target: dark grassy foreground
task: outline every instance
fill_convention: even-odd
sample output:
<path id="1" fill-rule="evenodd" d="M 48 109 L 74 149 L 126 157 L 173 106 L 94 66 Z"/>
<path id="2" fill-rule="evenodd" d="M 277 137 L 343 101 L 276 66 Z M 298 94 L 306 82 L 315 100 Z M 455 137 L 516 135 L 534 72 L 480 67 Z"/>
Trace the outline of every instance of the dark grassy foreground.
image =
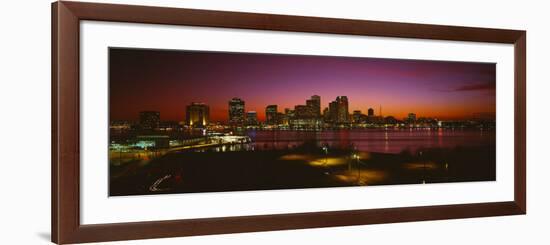
<path id="1" fill-rule="evenodd" d="M 110 165 L 110 196 L 183 193 L 261 190 L 311 188 L 371 185 L 409 184 L 478 181 L 495 181 L 496 165 L 496 151 L 494 146 L 483 146 L 485 147 L 444 149 L 424 149 L 416 153 L 403 152 L 399 154 L 363 153 L 346 150 L 333 150 L 326 156 L 320 149 L 312 147 L 292 150 L 269 151 L 231 152 L 184 152 L 172 153 L 151 161 L 142 166 L 137 163 L 130 163 L 120 166 Z M 335 159 L 339 164 L 317 164 L 327 158 Z M 350 157 L 355 153 L 361 157 L 358 161 Z"/>

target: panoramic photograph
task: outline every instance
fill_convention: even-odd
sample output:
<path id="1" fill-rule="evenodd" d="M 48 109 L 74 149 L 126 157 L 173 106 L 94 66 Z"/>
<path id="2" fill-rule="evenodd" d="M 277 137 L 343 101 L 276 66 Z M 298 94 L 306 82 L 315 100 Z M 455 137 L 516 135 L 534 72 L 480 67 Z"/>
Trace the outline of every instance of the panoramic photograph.
<path id="1" fill-rule="evenodd" d="M 109 52 L 109 196 L 117 196 L 315 188 L 360 187 L 387 185 L 433 184 L 496 180 L 496 63 L 488 63 L 349 57 L 147 49 L 111 48 Z"/>

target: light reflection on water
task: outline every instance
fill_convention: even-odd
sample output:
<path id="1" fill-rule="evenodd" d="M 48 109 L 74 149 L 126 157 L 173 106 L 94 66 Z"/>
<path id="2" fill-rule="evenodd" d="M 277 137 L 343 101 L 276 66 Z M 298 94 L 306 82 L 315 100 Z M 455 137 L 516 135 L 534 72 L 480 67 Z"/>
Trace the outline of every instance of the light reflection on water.
<path id="1" fill-rule="evenodd" d="M 252 143 L 245 144 L 227 145 L 205 149 L 201 149 L 197 151 L 215 151 L 219 152 L 234 151 L 247 151 L 270 150 L 276 149 L 280 150 L 296 148 L 306 142 L 316 142 L 318 147 L 327 146 L 333 148 L 346 149 L 352 147 L 359 151 L 387 153 L 398 153 L 404 151 L 416 152 L 420 148 L 452 148 L 460 146 L 480 146 L 495 145 L 495 130 L 490 131 L 475 129 L 385 129 L 357 129 L 355 130 L 329 130 L 316 132 L 310 131 L 257 131 L 253 130 L 243 133 L 251 138 Z"/>

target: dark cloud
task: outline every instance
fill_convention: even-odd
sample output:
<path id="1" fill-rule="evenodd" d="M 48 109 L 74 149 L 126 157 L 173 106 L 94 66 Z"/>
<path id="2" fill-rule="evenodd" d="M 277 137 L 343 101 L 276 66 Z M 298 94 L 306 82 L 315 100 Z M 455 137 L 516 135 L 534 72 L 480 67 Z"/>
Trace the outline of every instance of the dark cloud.
<path id="1" fill-rule="evenodd" d="M 485 82 L 487 83 L 482 83 L 465 85 L 458 87 L 451 91 L 492 91 L 496 89 L 495 83 L 493 82 Z"/>
<path id="2" fill-rule="evenodd" d="M 448 89 L 433 89 L 433 91 L 446 92 L 476 92 L 474 91 L 485 92 L 493 93 L 496 89 L 496 84 L 493 82 L 485 82 L 483 83 L 471 83 L 459 86 L 454 88 Z"/>

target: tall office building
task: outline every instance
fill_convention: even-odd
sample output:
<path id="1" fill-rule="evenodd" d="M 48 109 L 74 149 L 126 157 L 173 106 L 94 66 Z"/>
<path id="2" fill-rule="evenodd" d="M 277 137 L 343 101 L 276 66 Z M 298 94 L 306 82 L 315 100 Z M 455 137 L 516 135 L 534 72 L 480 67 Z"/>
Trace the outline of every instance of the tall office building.
<path id="1" fill-rule="evenodd" d="M 192 103 L 186 107 L 186 121 L 187 125 L 195 127 L 203 127 L 208 125 L 209 121 L 209 106 L 208 106 L 203 103 L 198 103 L 194 102 Z"/>
<path id="2" fill-rule="evenodd" d="M 239 98 L 233 98 L 228 102 L 229 106 L 229 124 L 234 125 L 241 125 L 244 123 L 245 119 L 245 102 Z"/>
<path id="3" fill-rule="evenodd" d="M 335 101 L 330 102 L 329 104 L 328 111 L 327 111 L 329 115 L 325 117 L 325 121 L 326 120 L 333 123 L 346 123 L 350 122 L 349 107 L 347 96 L 338 96 Z"/>
<path id="4" fill-rule="evenodd" d="M 306 105 L 296 105 L 294 110 L 295 114 L 295 117 L 301 119 L 310 118 L 313 116 L 312 113 L 311 107 L 310 107 Z"/>
<path id="5" fill-rule="evenodd" d="M 290 120 L 289 116 L 285 113 L 278 112 L 277 115 L 277 124 L 286 125 L 290 124 L 289 123 L 289 119 Z"/>
<path id="6" fill-rule="evenodd" d="M 329 120 L 327 120 L 333 123 L 336 123 L 338 118 L 338 103 L 335 101 L 333 101 L 329 103 L 328 112 L 329 115 L 328 116 Z"/>
<path id="7" fill-rule="evenodd" d="M 322 116 L 324 121 L 328 122 L 329 120 L 330 122 L 330 117 L 329 108 L 327 107 L 326 106 L 323 110 Z"/>
<path id="8" fill-rule="evenodd" d="M 306 100 L 306 104 L 309 108 L 310 106 L 311 113 L 313 116 L 319 118 L 321 115 L 321 100 L 320 96 L 316 95 L 314 95 L 308 100 Z"/>
<path id="9" fill-rule="evenodd" d="M 256 111 L 248 111 L 246 117 L 246 125 L 251 125 L 249 126 L 258 125 L 258 120 Z"/>
<path id="10" fill-rule="evenodd" d="M 374 109 L 373 108 L 369 108 L 368 111 L 368 115 L 369 117 L 373 117 L 374 115 Z"/>
<path id="11" fill-rule="evenodd" d="M 337 119 L 337 123 L 345 123 L 349 122 L 349 112 L 348 107 L 349 105 L 347 96 L 338 96 L 336 99 L 337 104 L 338 106 Z"/>
<path id="12" fill-rule="evenodd" d="M 140 125 L 141 129 L 146 130 L 153 130 L 158 128 L 160 123 L 160 112 L 156 111 L 142 111 L 139 118 L 140 120 Z"/>
<path id="13" fill-rule="evenodd" d="M 290 119 L 292 119 L 295 115 L 295 110 L 291 110 L 290 108 L 285 108 L 285 112 L 284 112 L 286 116 Z"/>
<path id="14" fill-rule="evenodd" d="M 277 105 L 268 105 L 266 108 L 265 112 L 266 118 L 266 123 L 270 125 L 274 125 L 278 123 L 278 110 Z"/>
<path id="15" fill-rule="evenodd" d="M 362 117 L 363 115 L 360 110 L 354 110 L 352 116 L 353 122 L 356 123 L 360 123 L 362 121 Z"/>
<path id="16" fill-rule="evenodd" d="M 407 118 L 407 122 L 410 123 L 415 123 L 417 118 L 416 119 L 416 114 L 414 113 L 409 113 Z"/>

